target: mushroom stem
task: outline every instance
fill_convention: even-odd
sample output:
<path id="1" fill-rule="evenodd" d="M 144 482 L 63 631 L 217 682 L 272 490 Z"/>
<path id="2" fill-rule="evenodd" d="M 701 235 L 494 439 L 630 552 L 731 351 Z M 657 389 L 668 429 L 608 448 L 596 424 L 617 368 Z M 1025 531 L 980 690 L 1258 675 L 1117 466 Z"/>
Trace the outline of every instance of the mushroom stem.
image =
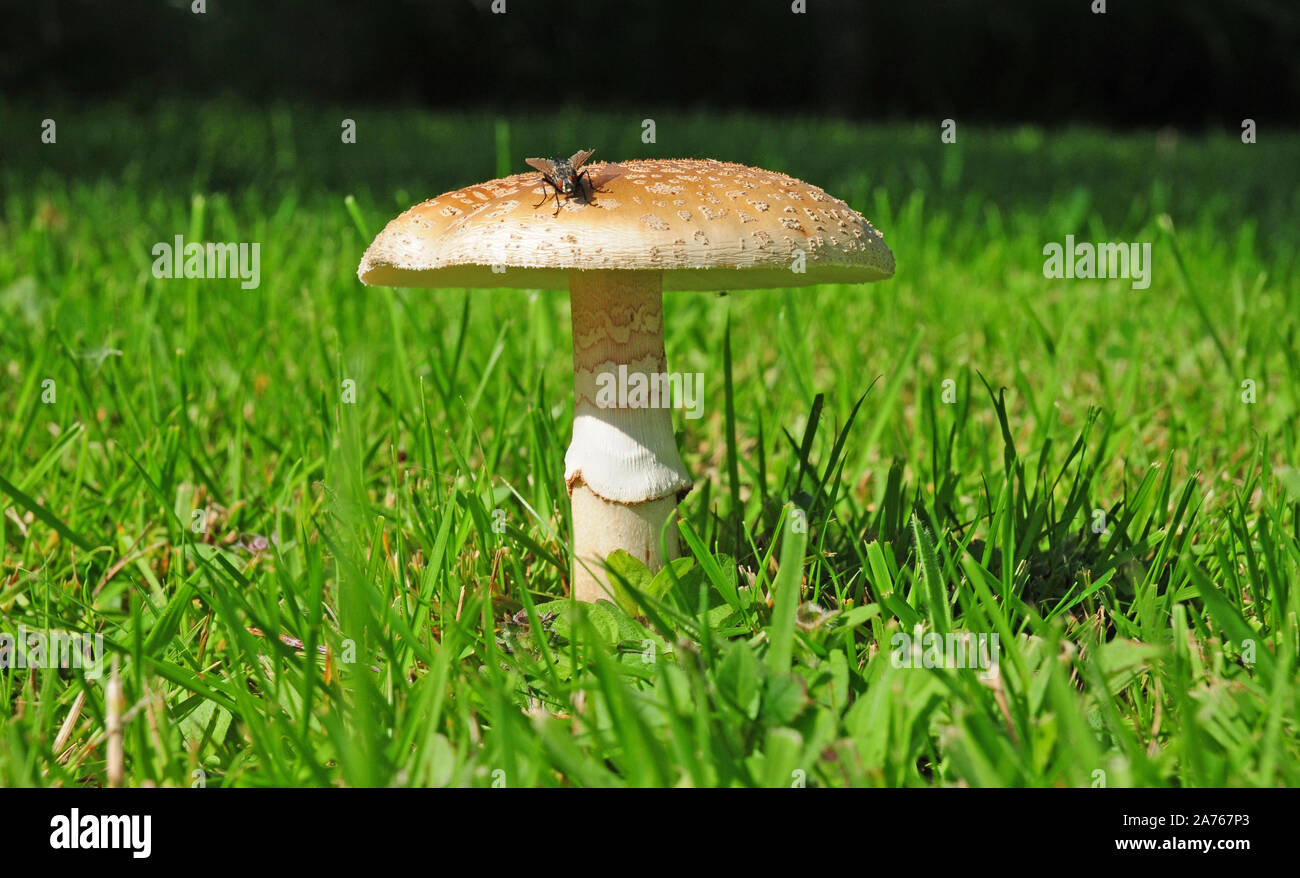
<path id="1" fill-rule="evenodd" d="M 621 548 L 656 571 L 678 554 L 675 530 L 663 528 L 676 508 L 678 497 L 692 486 L 675 444 L 663 333 L 662 274 L 658 271 L 576 270 L 569 272 L 573 332 L 575 408 L 572 440 L 566 455 L 566 479 L 571 497 L 574 541 L 573 595 L 584 601 L 613 598 L 605 566 L 607 555 Z M 661 532 L 666 543 L 666 552 L 661 551 Z"/>

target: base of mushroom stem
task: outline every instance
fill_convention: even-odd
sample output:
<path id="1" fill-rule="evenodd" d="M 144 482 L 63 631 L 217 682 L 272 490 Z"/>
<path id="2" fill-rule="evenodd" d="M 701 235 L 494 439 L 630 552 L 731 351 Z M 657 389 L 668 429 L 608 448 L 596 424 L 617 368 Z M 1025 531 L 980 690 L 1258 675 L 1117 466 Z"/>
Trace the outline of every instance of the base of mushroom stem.
<path id="1" fill-rule="evenodd" d="M 672 495 L 638 504 L 625 504 L 604 500 L 580 482 L 571 492 L 573 531 L 575 535 L 572 593 L 579 600 L 590 602 L 603 600 L 615 601 L 604 559 L 621 548 L 644 563 L 652 572 L 661 569 L 666 561 L 679 557 L 676 526 L 670 526 L 664 534 L 665 523 L 672 517 L 677 506 L 677 498 Z M 660 547 L 661 532 L 666 542 L 667 556 L 662 553 Z"/>

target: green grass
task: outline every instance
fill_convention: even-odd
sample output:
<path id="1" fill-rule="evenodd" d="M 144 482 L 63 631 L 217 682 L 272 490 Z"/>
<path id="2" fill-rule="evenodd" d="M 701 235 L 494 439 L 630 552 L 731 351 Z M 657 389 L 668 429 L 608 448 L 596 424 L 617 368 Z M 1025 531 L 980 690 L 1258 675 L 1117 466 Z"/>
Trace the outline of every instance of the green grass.
<path id="1" fill-rule="evenodd" d="M 640 143 L 641 117 L 568 111 L 528 118 L 217 105 L 37 107 L 0 103 L 0 630 L 100 631 L 121 670 L 126 785 L 359 785 L 1292 786 L 1300 784 L 1297 655 L 1300 566 L 1300 282 L 1297 278 L 1300 134 L 1264 133 L 1260 143 L 1081 130 L 960 130 L 957 145 L 941 145 L 937 127 L 657 113 L 659 144 Z M 626 563 L 628 613 L 607 603 L 584 612 L 566 601 L 568 513 L 562 463 L 572 410 L 567 295 L 563 292 L 364 289 L 354 275 L 369 234 L 413 201 L 523 166 L 512 159 L 592 145 L 600 158 L 708 155 L 788 171 L 845 198 L 883 230 L 900 266 L 895 279 L 873 286 L 667 295 L 669 368 L 705 374 L 706 417 L 678 421 L 680 446 L 698 484 L 682 505 L 684 559 L 654 581 Z M 0 672 L 0 786 L 106 784 L 105 681 L 66 670 Z M 179 233 L 192 240 L 261 242 L 262 285 L 152 278 L 150 247 Z M 1042 247 L 1069 234 L 1088 241 L 1152 241 L 1152 283 L 1044 279 Z M 916 629 L 998 635 L 1000 672 L 896 667 L 891 639 Z M 358 120 L 358 144 L 339 143 L 342 118 Z M 58 144 L 39 143 L 44 117 L 57 119 Z"/>

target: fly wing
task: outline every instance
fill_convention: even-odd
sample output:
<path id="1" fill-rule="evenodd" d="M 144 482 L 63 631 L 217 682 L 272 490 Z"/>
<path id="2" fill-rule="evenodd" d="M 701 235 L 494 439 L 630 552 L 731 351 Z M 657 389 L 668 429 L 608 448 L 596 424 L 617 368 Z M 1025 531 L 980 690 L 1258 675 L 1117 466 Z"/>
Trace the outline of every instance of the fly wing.
<path id="1" fill-rule="evenodd" d="M 606 183 L 619 176 L 625 173 L 625 169 L 621 165 L 615 164 L 606 164 L 591 174 L 590 178 L 593 189 L 598 189 Z"/>
<path id="2" fill-rule="evenodd" d="M 555 176 L 555 166 L 554 161 L 541 158 L 526 158 L 525 163 L 542 172 L 544 177 L 551 178 Z"/>
<path id="3" fill-rule="evenodd" d="M 594 149 L 589 150 L 579 150 L 572 155 L 569 160 L 575 171 L 594 154 Z"/>

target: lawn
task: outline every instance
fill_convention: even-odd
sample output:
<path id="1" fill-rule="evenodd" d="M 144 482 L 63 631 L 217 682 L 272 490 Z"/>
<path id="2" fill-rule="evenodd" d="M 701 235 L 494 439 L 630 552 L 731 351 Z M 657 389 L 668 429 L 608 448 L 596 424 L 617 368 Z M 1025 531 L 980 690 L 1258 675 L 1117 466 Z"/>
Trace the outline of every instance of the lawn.
<path id="1" fill-rule="evenodd" d="M 101 633 L 104 673 L 14 667 L 0 674 L 0 786 L 104 786 L 177 786 L 1300 786 L 1300 234 L 1300 133 L 1196 134 L 959 127 L 954 145 L 933 125 L 571 109 L 527 117 L 213 104 L 31 106 L 0 102 L 0 632 Z M 882 231 L 898 262 L 896 277 L 874 285 L 665 295 L 668 368 L 704 375 L 704 417 L 674 420 L 695 488 L 681 505 L 683 558 L 655 579 L 628 565 L 623 606 L 567 601 L 569 514 L 562 462 L 572 416 L 569 302 L 565 291 L 388 290 L 361 286 L 354 272 L 370 237 L 410 203 L 588 145 L 602 158 L 709 156 L 787 172 L 848 201 Z M 153 246 L 184 239 L 260 243 L 260 282 L 155 278 Z M 1078 241 L 1151 243 L 1150 283 L 1044 277 L 1045 245 Z M 993 668 L 929 666 L 921 633 L 992 640 Z M 656 119 L 657 143 L 641 143 L 644 116 Z M 41 143 L 42 119 L 57 121 L 57 143 Z M 356 144 L 340 140 L 345 118 L 356 120 Z"/>

